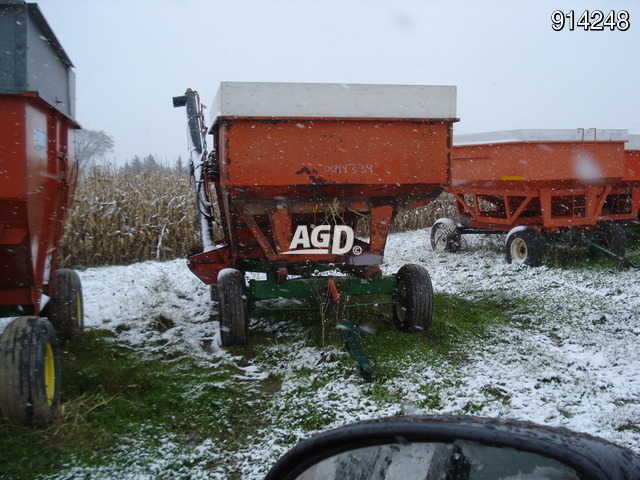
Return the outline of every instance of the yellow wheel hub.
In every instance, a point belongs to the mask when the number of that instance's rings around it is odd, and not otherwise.
[[[82,328],[82,317],[83,313],[82,308],[82,300],[79,292],[77,293],[76,294],[76,320],[78,328]]]
[[[56,376],[54,354],[53,349],[50,343],[47,343],[45,347],[44,364],[44,377],[46,393],[47,403],[52,406],[55,394]]]

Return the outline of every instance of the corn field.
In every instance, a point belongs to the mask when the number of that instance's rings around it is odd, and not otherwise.
[[[60,249],[59,258],[61,265],[71,268],[77,268],[101,265],[128,264],[146,260],[165,260],[186,256],[190,249],[198,245],[198,229],[195,222],[195,201],[188,175],[176,172],[146,172],[138,174],[120,171],[112,167],[95,167],[79,181],[73,206],[68,219]]]
[[[424,206],[413,210],[400,210],[393,222],[391,228],[391,232],[398,232],[414,230],[431,227],[436,220],[442,217],[455,218],[455,205],[453,197],[449,194],[441,194],[436,200],[431,202]]]
[[[149,172],[136,173],[107,166],[93,167],[79,182],[74,203],[70,212],[59,253],[60,265],[69,268],[82,268],[104,265],[123,265],[148,260],[166,260],[186,257],[193,248],[199,245],[199,228],[196,217],[195,196],[191,180],[187,174],[179,171]],[[392,231],[414,230],[431,226],[438,217],[452,216],[453,203],[447,195],[442,195],[435,201],[418,209],[399,212],[392,226]]]

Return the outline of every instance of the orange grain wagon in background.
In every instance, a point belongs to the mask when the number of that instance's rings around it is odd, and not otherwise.
[[[636,226],[639,224],[640,206],[640,135],[629,135],[629,139],[625,144],[625,172],[623,177],[614,187],[605,204],[604,209],[607,213],[613,217],[617,215],[621,218],[623,223]]]
[[[189,268],[205,283],[216,287],[223,346],[247,342],[248,307],[258,299],[317,297],[317,292],[327,292],[336,301],[360,294],[387,294],[393,296],[393,312],[399,329],[410,331],[429,327],[432,313],[432,289],[428,272],[419,265],[405,265],[396,275],[383,276],[380,269],[390,225],[399,208],[414,208],[436,199],[449,181],[449,159],[456,102],[456,88],[445,86],[368,85],[223,82],[213,104],[211,125],[205,128],[197,94],[188,90],[184,96],[174,98],[174,105],[187,107],[191,140],[191,157],[199,201],[202,247],[188,258]],[[245,282],[245,272],[263,272],[267,279]],[[223,238],[213,239],[213,224],[222,227]],[[358,226],[365,223],[369,234],[358,238]]]
[[[80,128],[75,119],[75,86],[73,66],[36,4],[30,4],[20,1],[0,2],[0,145],[0,318],[0,409],[3,416],[13,421],[26,424],[43,424],[52,420],[60,397],[60,350],[58,341],[72,339],[80,335],[83,327],[82,293],[79,276],[74,271],[57,268],[57,254],[63,231],[64,222],[73,198],[79,168],[75,156],[75,131]]]
[[[623,230],[615,221],[633,218],[632,212],[613,211],[607,207],[607,202],[625,175],[625,143],[628,139],[627,130],[599,130],[593,129],[547,130],[517,130],[455,136],[451,160],[451,184],[446,190],[455,197],[457,219],[439,219],[432,228],[431,241],[433,248],[455,251],[459,248],[461,234],[484,233],[507,233],[505,252],[507,261],[532,265],[541,263],[545,243],[577,234],[617,257],[623,256],[626,248],[626,238]]]

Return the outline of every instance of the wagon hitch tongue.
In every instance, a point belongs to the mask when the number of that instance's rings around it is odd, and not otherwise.
[[[591,240],[585,239],[584,242],[589,248],[602,254],[620,263],[621,267],[628,268],[640,269],[640,264],[637,263],[623,256],[619,255]]]
[[[347,319],[347,310],[341,299],[336,285],[333,279],[328,279],[327,283],[328,287],[329,298],[333,305],[339,319],[338,327],[346,350],[356,363],[359,369],[361,375],[365,382],[373,382],[373,375],[377,368],[377,361],[375,357],[369,356],[364,353],[358,331],[354,323]]]

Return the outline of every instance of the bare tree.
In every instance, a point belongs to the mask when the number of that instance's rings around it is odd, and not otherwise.
[[[76,156],[81,166],[87,166],[97,159],[103,157],[109,152],[113,150],[115,144],[114,139],[103,131],[90,130],[86,129],[76,131]]]

